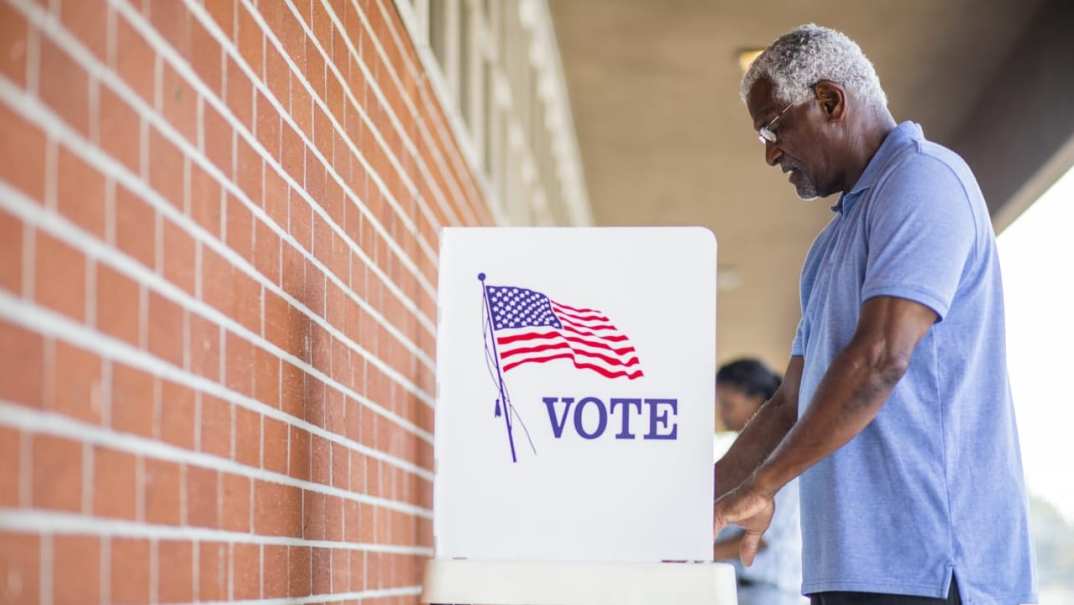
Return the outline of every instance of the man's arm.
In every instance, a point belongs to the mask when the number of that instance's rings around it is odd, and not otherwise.
[[[771,522],[774,494],[787,483],[849,441],[873,420],[908,367],[913,349],[937,319],[937,313],[924,305],[902,298],[879,296],[869,300],[863,305],[857,328],[851,342],[833,361],[821,382],[808,409],[764,462],[737,488],[722,498],[715,506],[716,530],[733,521],[744,529],[741,555],[744,563],[751,564],[762,534]]]
[[[715,465],[715,500],[736,487],[749,476],[766,458],[792,427],[797,419],[799,386],[804,363],[802,357],[792,357],[789,363],[780,386],[771,399],[764,403],[746,425],[730,449]]]

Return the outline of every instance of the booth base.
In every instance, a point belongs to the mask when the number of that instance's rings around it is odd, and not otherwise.
[[[434,604],[501,605],[645,605],[658,604],[693,605],[737,605],[735,574],[732,566],[713,562],[683,563],[597,563],[452,560],[434,559],[427,562],[421,603]]]

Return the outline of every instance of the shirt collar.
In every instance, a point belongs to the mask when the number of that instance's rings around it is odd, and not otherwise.
[[[855,201],[860,198],[862,193],[872,187],[880,178],[893,157],[906,146],[916,141],[923,140],[923,132],[920,125],[911,121],[904,121],[888,134],[851,190],[841,195],[839,201],[830,209],[834,212],[843,213],[848,210]]]

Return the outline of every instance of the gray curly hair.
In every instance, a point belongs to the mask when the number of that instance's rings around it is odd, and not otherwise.
[[[873,65],[856,43],[844,34],[835,30],[810,23],[796,28],[780,37],[755,59],[741,81],[740,96],[745,104],[750,89],[758,79],[766,78],[771,81],[775,98],[786,103],[798,104],[812,97],[811,87],[821,80],[830,80],[853,92],[868,105],[875,104],[886,108],[887,99]]]

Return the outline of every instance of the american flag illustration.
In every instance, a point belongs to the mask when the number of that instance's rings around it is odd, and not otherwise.
[[[638,356],[627,335],[618,329],[606,314],[596,309],[572,306],[555,301],[543,293],[526,288],[511,286],[484,285],[489,318],[495,340],[501,371],[505,373],[522,365],[545,363],[557,360],[570,360],[577,369],[592,371],[610,379],[623,377],[629,380],[635,380],[643,375]]]

